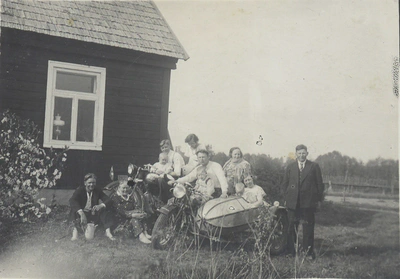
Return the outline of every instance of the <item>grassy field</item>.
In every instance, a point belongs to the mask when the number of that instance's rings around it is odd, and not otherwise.
[[[65,221],[66,210],[61,210],[46,222],[34,224],[21,224],[10,227],[0,226],[0,278],[178,278],[261,278],[285,278],[400,278],[399,245],[399,216],[397,212],[386,213],[363,210],[326,202],[317,216],[315,236],[317,259],[313,261],[306,260],[301,256],[294,258],[280,256],[263,258],[262,265],[256,255],[232,245],[226,247],[210,249],[210,245],[204,245],[199,249],[177,249],[173,251],[156,251],[136,240],[119,240],[111,243],[99,230],[94,241],[86,241],[82,238],[75,242],[70,242],[70,228]]]

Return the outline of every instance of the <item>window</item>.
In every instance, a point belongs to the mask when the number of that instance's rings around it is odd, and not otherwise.
[[[105,89],[105,80],[106,72],[105,68],[94,67],[53,61],[49,61],[46,102],[46,107],[44,137],[44,147],[62,148],[68,145],[70,149],[91,150],[102,150],[102,145],[103,124]]]

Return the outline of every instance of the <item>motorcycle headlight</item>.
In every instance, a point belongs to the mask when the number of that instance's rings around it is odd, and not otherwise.
[[[279,207],[278,206],[280,205],[279,201],[274,201],[273,206]]]
[[[186,189],[183,185],[179,184],[178,184],[174,187],[173,191],[173,195],[177,198],[181,198],[186,195]]]
[[[129,164],[128,167],[128,174],[132,174],[133,172],[134,167],[133,164]]]

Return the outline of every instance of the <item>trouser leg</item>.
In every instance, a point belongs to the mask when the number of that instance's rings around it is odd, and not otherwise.
[[[98,224],[99,220],[99,218],[97,214],[93,215],[92,214],[90,211],[83,211],[84,215],[85,214],[87,221],[87,223],[91,223]],[[75,214],[75,218],[73,221],[74,227],[78,229],[82,233],[81,220],[80,214],[76,213]]]
[[[299,215],[298,210],[296,210],[288,209],[288,231],[287,248],[288,252],[294,255],[296,250],[295,246],[297,242],[297,236],[299,220],[298,221]]]
[[[315,209],[313,208],[304,208],[306,209],[302,209],[303,227],[303,250],[309,254],[313,253],[314,249],[314,237],[315,217]]]

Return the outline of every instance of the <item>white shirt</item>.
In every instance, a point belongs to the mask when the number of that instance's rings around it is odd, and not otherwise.
[[[85,206],[84,211],[90,211],[92,207],[91,200],[93,192],[87,192],[87,202]]]
[[[168,163],[170,163],[173,169],[174,173],[175,173],[179,176],[181,175],[182,167],[185,166],[184,160],[180,154],[172,150],[170,150],[168,154]]]
[[[193,147],[188,146],[188,148],[185,153],[185,156],[188,157],[189,157],[188,165],[193,166],[193,167],[197,166],[198,162],[197,155],[196,156],[197,151],[202,150],[206,150],[206,148],[204,145],[200,144],[197,144],[199,145],[195,148],[191,148]]]
[[[306,161],[308,160],[306,160],[303,162],[298,161],[298,166],[299,170],[305,169],[304,168],[306,164]],[[301,163],[303,166],[304,167],[301,167]]]
[[[263,200],[263,198],[266,194],[263,189],[259,186],[257,185],[255,185],[251,188],[246,187],[242,196],[242,197],[250,203],[255,203],[255,202]]]
[[[228,190],[228,184],[222,168],[221,165],[215,162],[209,161],[207,165],[205,166],[201,165],[197,167],[191,172],[187,175],[177,180],[178,183],[192,182],[197,179],[199,173],[201,173],[204,169],[212,181],[214,185],[214,188],[221,188],[223,194],[226,194]]]

